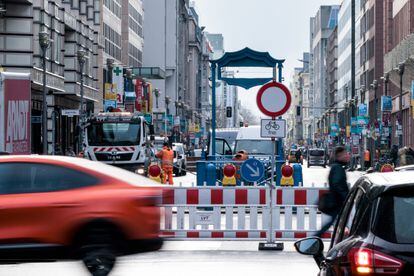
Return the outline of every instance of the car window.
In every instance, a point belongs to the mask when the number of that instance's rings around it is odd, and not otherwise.
[[[216,144],[216,154],[223,155],[224,155],[224,140],[218,139],[217,138],[215,142]]]
[[[364,193],[361,189],[356,189],[349,197],[342,212],[336,227],[335,232],[334,241],[334,245],[342,241],[347,238],[351,235],[351,231],[355,216],[357,212],[359,204]]]
[[[226,141],[224,141],[224,154],[227,155],[231,155],[232,152],[230,147]]]
[[[43,192],[48,192],[72,189],[74,189],[93,185],[98,183],[98,179],[90,175],[71,169],[59,166],[46,164],[28,163],[5,163],[0,165],[0,194],[36,193]]]
[[[414,222],[413,218],[414,208],[414,193],[409,193],[402,195],[386,195],[380,198],[378,209],[376,216],[373,230],[376,235],[392,243],[407,244],[414,244]]]

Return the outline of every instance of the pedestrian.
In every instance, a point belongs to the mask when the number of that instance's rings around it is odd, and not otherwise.
[[[76,153],[74,152],[73,147],[68,147],[68,150],[66,152],[66,156],[75,157],[76,157]],[[58,154],[59,150],[58,149],[56,152],[56,155],[60,155]]]
[[[150,166],[155,154],[154,153],[155,150],[154,149],[153,143],[149,141],[148,140],[145,144],[145,148],[144,152],[145,154],[144,171],[147,175],[149,166]]]
[[[164,142],[163,147],[163,149],[156,154],[157,158],[161,159],[162,165],[161,165],[163,172],[163,184],[167,184],[167,180],[170,185],[173,185],[173,169],[174,153],[172,149],[170,147],[168,142]]]
[[[397,167],[398,157],[398,147],[397,145],[393,145],[391,149],[390,155],[392,162],[392,164],[395,166],[393,167]]]
[[[301,151],[302,150],[298,149],[295,154],[296,161],[297,163],[301,163],[301,155],[302,157]]]
[[[370,153],[369,149],[366,149],[364,153],[364,166],[366,170],[370,168],[371,164],[370,159],[371,155],[370,157]]]
[[[239,150],[234,156],[232,160],[235,161],[236,170],[236,174],[235,176],[238,182],[239,181],[241,180],[241,173],[240,171],[241,165],[244,161],[248,159],[248,155],[247,151],[243,150]]]
[[[334,149],[334,158],[329,175],[328,179],[329,185],[329,191],[320,197],[318,207],[321,212],[327,214],[330,218],[322,227],[320,231],[315,235],[320,237],[332,226],[337,217],[348,194],[349,190],[346,174],[344,167],[348,164],[350,158],[348,153],[344,147],[341,146]]]

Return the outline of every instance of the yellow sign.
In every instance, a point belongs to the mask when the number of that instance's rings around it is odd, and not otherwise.
[[[105,83],[105,100],[117,100],[116,85],[117,84]]]

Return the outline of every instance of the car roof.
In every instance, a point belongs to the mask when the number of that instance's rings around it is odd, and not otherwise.
[[[237,136],[237,140],[270,140],[270,138],[263,138],[261,137],[261,133],[260,126],[256,125],[258,126],[252,126],[244,127],[240,128],[240,129]]]
[[[106,176],[119,179],[124,182],[134,186],[149,187],[156,187],[160,186],[160,184],[150,179],[114,166],[109,165],[101,162],[96,161],[92,161],[82,158],[62,156],[40,155],[8,155],[4,156],[0,156],[0,162],[28,162],[47,163],[60,162],[75,166],[76,167],[80,167],[98,174],[102,176]]]
[[[397,171],[393,172],[383,173],[378,173],[366,174],[364,177],[369,180],[372,184],[376,185],[389,186],[405,184],[414,184],[414,171]]]

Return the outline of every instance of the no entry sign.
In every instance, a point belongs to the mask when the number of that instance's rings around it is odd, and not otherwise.
[[[291,94],[287,87],[280,83],[276,82],[271,82],[261,87],[257,95],[257,103],[258,107],[262,113],[273,118],[280,116],[287,112],[290,107],[291,103]]]

